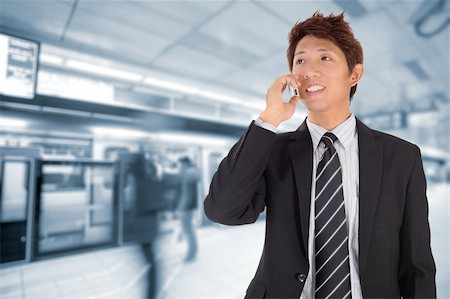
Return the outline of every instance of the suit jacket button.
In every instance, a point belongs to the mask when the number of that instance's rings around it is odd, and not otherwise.
[[[303,273],[297,273],[296,277],[297,281],[301,282],[299,283],[304,283],[306,279],[306,275]]]

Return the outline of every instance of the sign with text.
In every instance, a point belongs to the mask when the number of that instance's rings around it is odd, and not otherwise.
[[[0,33],[0,94],[9,96],[29,99],[33,99],[35,94],[36,78],[39,49],[39,44],[36,42],[23,39],[7,35]]]

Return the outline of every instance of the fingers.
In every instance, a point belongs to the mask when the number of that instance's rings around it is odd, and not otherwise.
[[[274,87],[279,91],[282,93],[288,84],[289,84],[293,87],[299,89],[301,85],[300,79],[300,75],[291,74],[287,74],[278,78],[274,83]]]
[[[290,82],[289,83],[294,87],[298,89],[301,87],[301,80],[300,75],[291,74],[290,73],[289,78],[291,78]]]

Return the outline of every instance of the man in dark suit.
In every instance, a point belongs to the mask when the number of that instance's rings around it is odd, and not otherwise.
[[[246,298],[436,298],[435,266],[431,251],[425,177],[419,148],[413,144],[393,136],[370,129],[354,116],[350,110],[350,102],[356,90],[356,86],[363,74],[363,52],[342,14],[326,16],[316,12],[312,17],[294,26],[289,35],[288,61],[291,73],[278,78],[269,89],[266,96],[266,108],[250,126],[221,163],[212,181],[204,206],[207,217],[213,221],[228,225],[237,225],[255,222],[262,211],[266,210],[266,235],[264,249],[256,273],[247,290]],[[309,115],[295,132],[275,134],[280,123],[291,118],[295,111],[296,104],[301,101],[305,106]],[[288,84],[298,89],[300,96],[293,96],[288,103],[283,102],[282,93]]]

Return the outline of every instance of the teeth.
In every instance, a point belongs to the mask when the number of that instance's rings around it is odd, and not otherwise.
[[[307,91],[312,92],[324,89],[325,87],[318,85],[313,85],[315,86],[311,86],[307,88]]]

